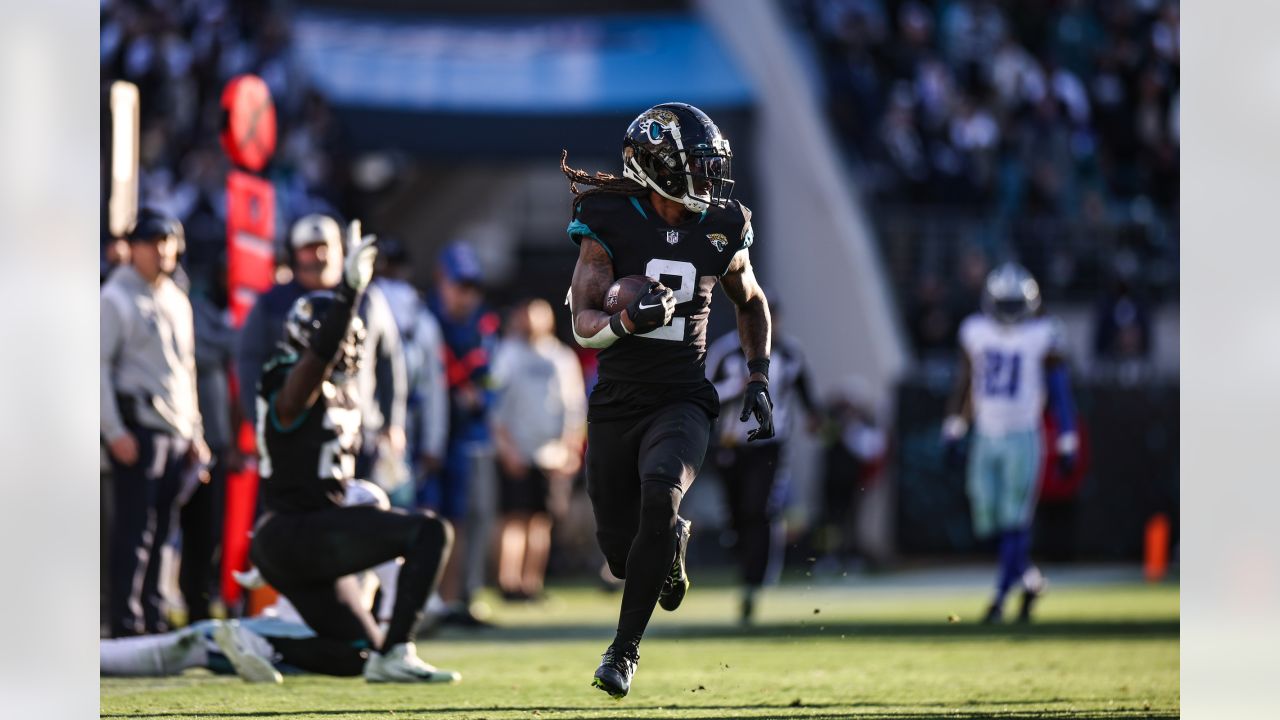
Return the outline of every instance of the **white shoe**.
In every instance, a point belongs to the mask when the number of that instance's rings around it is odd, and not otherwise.
[[[284,681],[281,673],[273,666],[270,660],[273,650],[264,639],[242,627],[237,620],[219,622],[213,633],[214,642],[231,663],[239,676],[247,682],[280,684]]]
[[[233,570],[232,573],[234,579],[243,589],[252,590],[260,588],[266,585],[265,580],[256,566],[250,568],[244,572]]]
[[[406,683],[416,682],[437,683],[460,683],[461,677],[459,672],[439,669],[421,660],[418,656],[413,642],[394,645],[384,654],[372,652],[364,665],[364,678],[371,683],[387,682]]]

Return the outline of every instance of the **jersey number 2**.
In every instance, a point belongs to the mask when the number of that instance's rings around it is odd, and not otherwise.
[[[651,259],[646,266],[645,274],[660,281],[667,287],[674,291],[675,301],[678,305],[693,299],[696,280],[696,268],[692,263],[662,259]],[[672,341],[683,341],[685,337],[686,317],[673,317],[671,324],[640,335],[647,338]],[[678,278],[678,283],[673,283],[670,278]]]

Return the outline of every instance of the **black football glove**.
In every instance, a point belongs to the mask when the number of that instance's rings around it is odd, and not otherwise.
[[[955,470],[964,468],[966,464],[968,451],[967,444],[964,438],[956,439],[943,439],[943,457],[945,465],[948,469]]]
[[[626,308],[627,316],[634,325],[634,334],[640,334],[652,331],[669,324],[673,316],[675,305],[674,291],[655,281],[650,284],[648,291],[636,297]]]
[[[760,426],[748,432],[747,441],[762,440],[774,437],[773,414],[773,404],[768,389],[768,383],[764,381],[752,381],[747,384],[745,392],[743,410],[740,418],[740,422],[745,422],[753,415]]]

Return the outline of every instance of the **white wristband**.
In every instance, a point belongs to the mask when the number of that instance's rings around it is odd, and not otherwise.
[[[603,327],[591,337],[584,337],[578,334],[576,327],[576,323],[571,323],[574,337],[578,344],[585,348],[593,348],[598,349],[605,348],[610,346],[620,338],[608,324]]]

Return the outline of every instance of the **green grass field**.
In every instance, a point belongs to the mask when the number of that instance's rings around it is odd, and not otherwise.
[[[102,679],[101,712],[105,718],[391,718],[430,717],[538,720],[672,718],[1170,718],[1179,716],[1179,597],[1177,584],[1057,585],[1041,606],[1037,625],[987,628],[976,623],[986,591],[956,586],[925,587],[881,581],[839,587],[786,585],[764,597],[756,628],[743,631],[735,625],[736,595],[731,588],[696,584],[679,613],[656,611],[629,698],[616,702],[588,685],[601,653],[611,638],[618,598],[590,588],[553,588],[551,600],[539,607],[496,607],[501,628],[465,635],[453,631],[418,644],[421,654],[432,663],[462,671],[465,680],[457,686],[371,686],[358,679],[287,676],[285,686],[256,686],[199,671],[168,679]]]

